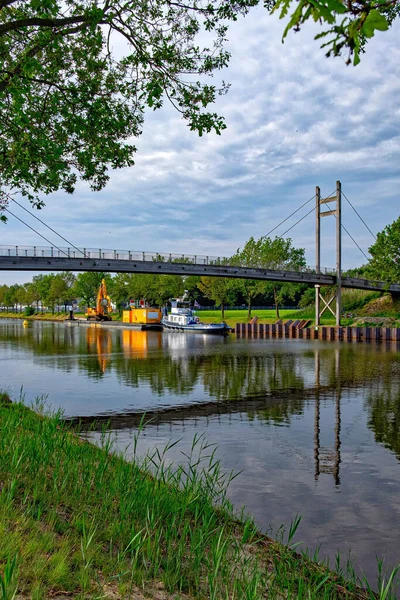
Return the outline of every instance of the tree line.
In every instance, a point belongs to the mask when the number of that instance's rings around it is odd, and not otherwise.
[[[221,307],[223,319],[226,305],[247,304],[249,317],[255,301],[261,304],[297,304],[307,287],[303,284],[298,284],[202,276],[161,275],[153,274],[127,274],[121,273],[113,275],[107,273],[85,272],[75,275],[70,272],[43,274],[34,276],[31,281],[24,284],[4,285],[0,286],[0,306],[15,310],[32,306],[38,311],[43,305],[54,311],[66,306],[78,298],[82,309],[94,304],[101,279],[105,277],[108,293],[119,309],[132,299],[144,298],[151,305],[162,306],[172,297],[180,297],[185,294],[190,301],[205,305],[215,304]],[[273,239],[264,236],[257,240],[252,237],[229,260],[230,264],[264,267],[272,269],[298,270],[305,267],[305,250],[294,247],[291,239],[284,239],[277,237]]]
[[[74,299],[80,299],[81,309],[94,304],[101,279],[105,277],[109,294],[119,309],[132,299],[144,298],[151,305],[162,306],[172,297],[186,296],[190,301],[205,305],[214,304],[221,307],[222,317],[226,306],[246,304],[250,318],[253,305],[258,304],[275,305],[279,317],[278,305],[297,305],[306,306],[314,302],[314,288],[304,284],[218,277],[145,274],[117,274],[86,272],[75,275],[69,271],[56,274],[43,274],[34,276],[31,282],[20,285],[0,285],[0,306],[17,310],[23,306],[39,308],[45,306],[54,312],[56,307],[66,306]],[[262,237],[257,240],[252,237],[229,260],[230,265],[297,271],[306,266],[305,249],[294,247],[291,239]],[[347,272],[348,276],[385,280],[389,283],[400,282],[400,217],[377,234],[376,242],[369,248],[371,258],[367,264]]]

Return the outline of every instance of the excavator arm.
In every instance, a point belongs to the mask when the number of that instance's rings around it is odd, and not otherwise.
[[[96,309],[88,308],[87,315],[87,319],[90,320],[104,321],[105,320],[109,321],[111,318],[110,314],[112,310],[110,298],[107,294],[105,279],[102,279],[97,295],[96,302]]]

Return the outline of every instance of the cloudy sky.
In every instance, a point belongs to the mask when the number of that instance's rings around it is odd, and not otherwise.
[[[291,33],[283,45],[281,39],[284,24],[260,7],[232,26],[228,34],[231,64],[220,76],[232,84],[229,94],[218,98],[215,110],[226,117],[227,128],[222,135],[197,136],[171,107],[166,105],[161,111],[148,113],[141,138],[137,142],[138,151],[135,167],[113,172],[108,186],[101,192],[94,193],[81,183],[73,197],[61,192],[45,198],[46,208],[37,215],[77,246],[229,256],[251,236],[259,237],[268,233],[287,216],[312,196],[318,184],[324,197],[334,192],[336,180],[341,180],[343,191],[375,233],[399,217],[400,181],[400,21],[388,32],[379,33],[370,43],[359,67],[346,66],[343,59],[327,59],[313,38],[315,26],[310,24],[299,33]],[[295,245],[306,248],[308,265],[315,265],[315,217],[312,213],[288,233]],[[0,245],[43,245],[43,241],[11,217],[8,224],[0,227]],[[344,200],[343,223],[366,254],[373,238]],[[335,266],[334,218],[322,220],[322,266]],[[345,233],[343,239],[343,264],[344,268],[361,265],[367,260]],[[31,280],[31,273],[4,273],[0,274],[1,284]],[[281,235],[313,206],[311,202],[271,235]],[[38,224],[14,205],[13,211],[36,228]],[[41,225],[39,230],[56,244],[63,243]]]

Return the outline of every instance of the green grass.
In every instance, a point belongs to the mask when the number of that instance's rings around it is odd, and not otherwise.
[[[224,476],[214,450],[200,437],[195,438],[186,466],[166,466],[165,451],[156,450],[143,459],[130,463],[112,452],[112,444],[107,436],[103,436],[102,449],[84,442],[65,425],[59,415],[43,418],[20,403],[12,404],[4,392],[0,397],[0,600],[11,600],[16,593],[37,600],[61,593],[77,598],[108,598],[106,590],[112,588],[119,598],[130,597],[136,586],[145,591],[151,589],[152,582],[161,582],[168,593],[186,594],[190,597],[216,600],[303,599],[376,598],[371,591],[361,593],[354,582],[350,583],[303,555],[297,554],[289,547],[299,522],[296,518],[290,527],[285,546],[259,533],[250,518],[236,519],[227,497],[227,484],[231,476]],[[44,409],[39,402],[35,410]]]
[[[34,320],[64,321],[69,319],[69,312],[65,313],[63,311],[59,313],[58,312],[52,313],[51,312],[39,313],[29,316],[25,316],[23,312],[0,312],[0,318],[14,318],[25,319],[29,321]],[[112,320],[118,321],[122,320],[119,315],[119,313],[111,313]],[[77,318],[84,318],[86,317],[85,313],[74,312],[74,316]]]
[[[315,310],[313,305],[305,308],[296,310],[280,310],[279,312],[281,321],[294,320],[299,320],[308,319],[314,322],[315,316]],[[230,327],[234,327],[236,323],[248,323],[247,309],[241,310],[229,310],[225,311],[225,321]],[[277,320],[275,309],[265,310],[256,310],[252,310],[252,317],[257,316],[259,323],[275,323]],[[203,310],[196,312],[201,321],[208,323],[219,323],[222,319],[221,312],[213,310],[209,311]],[[325,326],[335,326],[335,320],[334,315],[322,315],[321,324]],[[342,319],[342,324],[346,325],[350,323],[351,319]]]
[[[229,326],[233,327],[235,323],[248,322],[248,314],[247,309],[231,310],[226,310],[224,319]],[[218,310],[201,310],[196,313],[199,317],[201,321],[209,323],[219,323],[222,319],[222,313]],[[260,323],[272,323],[277,321],[276,312],[274,309],[267,310],[263,310],[252,310],[252,317],[257,316]],[[301,316],[296,316],[301,312],[298,310],[280,310],[280,318],[284,320],[302,318]]]
[[[41,314],[41,313],[29,316],[25,316],[23,312],[0,312],[0,318],[8,318],[28,320],[28,321],[33,320],[41,320],[62,321],[64,320],[69,316],[63,313],[65,312],[56,313],[52,314],[53,313],[45,313]]]

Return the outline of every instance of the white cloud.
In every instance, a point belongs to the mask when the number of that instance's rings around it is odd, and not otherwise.
[[[400,146],[399,112],[400,72],[399,24],[372,39],[359,67],[346,67],[343,59],[327,59],[312,38],[317,26],[309,25],[298,34],[291,33],[282,46],[283,23],[257,7],[245,19],[233,24],[228,36],[232,56],[230,68],[215,77],[233,83],[229,93],[217,99],[215,110],[225,116],[228,128],[221,136],[213,134],[199,138],[168,104],[159,112],[149,111],[144,126],[144,133],[136,142],[138,150],[135,167],[112,173],[107,189],[94,194],[82,183],[73,197],[58,193],[47,199],[47,207],[38,215],[78,246],[218,255],[230,255],[252,235],[257,237],[265,234],[314,194],[316,184],[320,185],[324,196],[334,191],[336,179],[341,179],[344,191],[375,233],[399,216]],[[309,263],[314,264],[314,218],[313,213],[288,233],[295,243],[306,248]],[[43,244],[35,235],[10,218],[9,225],[1,228],[2,244]],[[344,223],[365,252],[373,240],[345,201],[343,208]],[[334,265],[334,222],[324,224],[323,264]],[[356,266],[366,261],[350,239],[344,234],[344,267]],[[312,207],[311,203],[271,235],[283,233]],[[0,280],[15,281],[18,275],[11,273]],[[30,217],[14,209],[24,220]],[[28,273],[18,279],[30,279]]]

